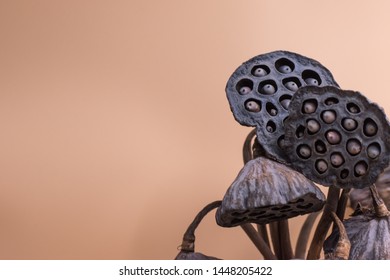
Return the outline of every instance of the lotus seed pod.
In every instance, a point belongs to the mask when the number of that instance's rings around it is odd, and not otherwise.
[[[311,85],[318,86],[319,84],[318,80],[317,80],[313,78],[309,78],[305,79],[305,81],[307,85]]]
[[[244,86],[240,88],[240,94],[245,95],[251,92],[251,88],[247,86]]]
[[[356,174],[359,176],[362,176],[366,174],[367,172],[367,166],[364,162],[360,162],[356,164],[354,169]]]
[[[303,105],[303,112],[309,114],[315,112],[317,108],[317,106],[315,102],[308,100],[310,101],[305,101]]]
[[[254,76],[258,77],[262,77],[267,75],[268,74],[266,70],[260,67],[259,67],[255,69],[253,73]]]
[[[354,139],[352,139],[347,142],[347,151],[352,155],[356,155],[360,153],[362,148],[361,144],[358,140]]]
[[[330,160],[331,160],[331,164],[336,167],[337,167],[341,166],[344,162],[344,160],[343,156],[339,153],[334,153],[333,155],[332,153]]]
[[[287,156],[277,140],[285,134],[283,121],[289,116],[288,108],[293,93],[300,88],[306,78],[312,77],[316,79],[323,85],[337,85],[331,73],[317,61],[311,59],[298,54],[285,51],[276,51],[265,54],[259,55],[243,63],[233,72],[228,81],[226,87],[226,92],[230,107],[235,119],[242,125],[256,127],[256,132],[260,142],[263,144],[266,156],[281,162],[287,163]],[[270,115],[275,125],[274,130],[271,134],[265,125],[270,119]],[[272,103],[276,110],[277,114],[272,110],[263,110],[263,103],[265,108],[267,103]],[[254,100],[260,106],[248,106],[248,100]],[[249,87],[250,91],[247,89],[242,89],[242,94],[239,90],[243,87]]]
[[[349,131],[352,131],[357,128],[357,122],[353,119],[349,118],[345,118],[344,120],[343,118],[342,124],[343,128]]]
[[[364,133],[368,136],[374,136],[377,132],[378,128],[375,122],[369,119],[370,120],[366,120],[364,126]]]
[[[281,104],[284,109],[288,110],[289,105],[290,103],[290,99],[284,99],[280,101]]]
[[[340,133],[334,130],[331,130],[326,133],[326,137],[327,141],[331,144],[336,144],[340,143],[341,139],[341,135],[339,134]]]
[[[333,111],[324,111],[322,115],[322,118],[325,123],[329,124],[334,122],[336,118],[336,113]]]
[[[294,81],[290,81],[286,83],[285,86],[286,88],[290,90],[295,92],[296,91],[297,91],[299,87],[298,86]]]
[[[259,112],[261,108],[260,109],[260,105],[256,102],[252,100],[250,101],[248,101],[245,105],[246,109],[251,112]]]
[[[328,167],[328,165],[326,161],[324,160],[318,160],[315,165],[316,166],[316,170],[321,174],[327,171]]]
[[[320,129],[320,125],[316,120],[310,119],[312,120],[308,120],[307,124],[307,128],[309,132],[313,134],[319,131]]]
[[[261,93],[268,95],[271,95],[275,93],[276,91],[275,87],[274,86],[270,84],[267,84],[263,86],[261,90]]]
[[[305,159],[309,158],[311,155],[311,150],[309,146],[305,145],[301,145],[298,149],[298,152],[301,157]]]
[[[280,72],[285,74],[293,72],[292,71],[292,70],[290,66],[286,65],[283,65],[279,67],[278,70]]]
[[[370,144],[367,149],[367,153],[370,158],[373,159],[377,158],[380,154],[381,150],[380,152],[380,147],[379,145],[374,143],[375,144]]]
[[[222,201],[222,205],[218,209],[216,213],[216,220],[218,225],[225,227],[231,227],[247,223],[265,224],[320,210],[324,204],[325,197],[318,187],[304,176],[288,167],[275,161],[267,159],[263,157],[258,157],[246,163],[232,184],[228,189]]]

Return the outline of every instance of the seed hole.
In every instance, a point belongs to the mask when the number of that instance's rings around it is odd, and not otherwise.
[[[339,100],[337,98],[331,97],[329,99],[328,97],[325,101],[325,104],[329,106],[336,104],[340,103],[339,102]]]
[[[321,85],[322,82],[320,77],[318,73],[312,70],[304,70],[302,73],[302,77],[306,84],[308,85],[312,85],[317,86]]]
[[[377,131],[378,131],[378,127],[377,125],[372,119],[368,118],[364,121],[363,130],[365,135],[370,137],[376,135]]]
[[[295,70],[295,66],[293,62],[286,58],[280,58],[275,62],[275,66],[278,71],[284,74],[290,73]]]
[[[252,81],[248,79],[243,79],[239,81],[236,86],[236,89],[239,94],[244,95],[249,94],[253,89],[253,81]]]
[[[327,149],[325,143],[322,141],[321,140],[317,140],[315,143],[315,148],[316,152],[322,154],[326,153]]]
[[[302,144],[297,147],[297,153],[299,157],[303,159],[307,159],[311,157],[312,153],[311,148],[307,145],[306,144]]]
[[[273,133],[276,129],[276,124],[272,121],[271,120],[269,121],[268,122],[266,126],[266,130],[270,133]]]
[[[363,161],[361,161],[357,163],[354,168],[354,174],[356,177],[360,177],[365,175],[367,173],[368,167],[367,163]]]
[[[250,99],[245,102],[245,107],[247,111],[254,112],[254,113],[262,111],[261,110],[261,102],[257,100],[251,99]]]
[[[299,205],[295,206],[299,209],[308,209],[312,207],[313,205],[313,203],[307,203],[309,204]]]
[[[341,136],[339,132],[335,130],[328,130],[330,131],[326,132],[326,138],[329,143],[333,145],[338,144],[341,142]]]
[[[298,138],[302,138],[304,135],[305,127],[303,125],[299,125],[296,131],[296,137]]]
[[[359,140],[355,139],[351,139],[347,141],[347,145],[346,147],[349,154],[353,156],[358,154],[360,153],[362,149],[362,145]]]
[[[268,80],[261,82],[258,89],[259,93],[266,95],[270,95],[274,94],[278,90],[276,82],[272,80]]]
[[[336,119],[336,112],[332,110],[327,110],[323,112],[321,118],[322,116],[322,120],[326,123],[329,124],[333,123]]]
[[[345,130],[350,131],[352,131],[356,129],[358,125],[357,121],[351,118],[344,118],[342,121],[342,126]]]
[[[332,166],[337,167],[341,166],[345,161],[344,158],[341,153],[333,153],[332,155],[331,153],[330,159]]]
[[[272,116],[276,116],[278,113],[278,111],[274,104],[270,103],[269,101],[266,105],[266,109],[269,115]]]
[[[288,95],[283,95],[279,98],[279,102],[284,109],[287,110],[288,110],[288,109],[292,96]]]
[[[304,102],[302,106],[302,113],[309,114],[314,113],[316,110],[318,105],[317,100],[313,99],[309,99],[305,101]]]
[[[347,104],[347,109],[350,113],[355,114],[357,114],[361,112],[360,108],[359,107],[359,106],[354,103],[351,102]]]
[[[319,122],[317,120],[313,119],[309,119],[308,121],[307,119],[307,129],[309,134],[312,135],[316,133],[320,130],[321,127]]]
[[[251,72],[252,74],[253,75],[257,77],[262,77],[268,75],[270,72],[270,70],[268,66],[264,65],[258,65],[254,67],[253,67]]]
[[[342,179],[346,179],[349,175],[349,170],[347,169],[343,169],[340,173],[340,178]]]
[[[370,159],[374,159],[377,158],[380,154],[381,152],[381,148],[379,144],[377,143],[373,143],[369,145],[367,149],[367,153],[368,157],[372,158]]]
[[[301,87],[301,83],[298,78],[294,77],[290,77],[290,78],[283,79],[282,83],[287,89],[292,91],[295,92]]]
[[[326,161],[322,159],[320,159],[316,161],[315,166],[316,169],[318,173],[322,174],[326,172],[328,168],[328,165]]]

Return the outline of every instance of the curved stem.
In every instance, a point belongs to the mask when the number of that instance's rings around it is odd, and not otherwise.
[[[331,212],[331,217],[335,224],[339,230],[339,237],[333,258],[339,260],[347,260],[349,257],[350,252],[351,244],[349,239],[345,228],[344,225],[337,215],[333,212]]]
[[[318,224],[308,252],[307,259],[314,260],[320,258],[320,254],[322,249],[323,243],[325,239],[332,222],[331,213],[336,211],[340,193],[340,189],[335,187],[329,187],[328,195],[326,203],[320,220]]]
[[[389,216],[390,214],[384,202],[380,196],[378,192],[375,184],[374,184],[370,186],[370,190],[373,201],[373,205],[375,210],[375,213],[377,217],[382,217]]]
[[[257,232],[253,225],[249,223],[246,223],[241,225],[242,228],[257,248],[264,257],[264,259],[270,260],[274,260],[278,258],[274,255],[269,247]]]
[[[267,229],[267,225],[265,224],[257,224],[257,230],[261,237],[262,238],[263,238],[266,243],[268,247],[270,247],[270,243]]]
[[[252,159],[253,159],[252,148],[252,140],[255,135],[256,135],[256,131],[254,128],[247,136],[244,142],[243,149],[243,158],[244,164],[245,164]]]
[[[284,219],[285,220],[278,221],[279,237],[281,251],[282,259],[287,260],[292,259],[294,255],[293,254],[290,236],[288,220]]]
[[[202,220],[209,212],[218,207],[221,205],[222,201],[218,200],[208,204],[197,214],[193,221],[189,226],[184,234],[182,243],[181,247],[181,251],[194,252],[195,246],[195,231],[198,226]]]
[[[310,234],[312,230],[314,224],[316,220],[320,213],[320,211],[316,212],[314,212],[309,214],[306,219],[301,229],[297,240],[295,252],[295,258],[300,259],[305,259],[306,257],[306,252]]]
[[[270,234],[274,252],[275,252],[275,254],[278,259],[282,259],[282,255],[281,251],[280,242],[279,238],[280,238],[278,223],[276,222],[272,222],[269,224],[270,230]]]
[[[343,189],[341,193],[337,207],[336,214],[340,220],[344,220],[345,213],[349,196],[349,194],[351,189]],[[333,230],[338,225],[334,224],[333,226]]]

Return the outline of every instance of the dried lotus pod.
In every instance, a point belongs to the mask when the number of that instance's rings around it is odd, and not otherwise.
[[[355,210],[358,206],[360,203],[360,207],[367,208],[373,208],[373,203],[369,188],[365,188],[363,189],[352,189],[349,195],[350,199],[350,206]],[[390,167],[387,167],[379,176],[375,183],[378,192],[387,207],[390,208]]]
[[[286,162],[286,156],[283,150],[283,141],[284,135],[283,122],[288,115],[288,109],[291,98],[298,88],[308,85],[313,85],[322,86],[331,85],[338,86],[329,70],[328,70],[318,62],[314,60],[295,53],[284,51],[275,51],[265,54],[259,55],[247,61],[237,68],[228,81],[226,87],[227,97],[229,101],[231,109],[236,120],[242,125],[256,127],[258,139],[264,146],[267,157],[283,162]]]
[[[225,227],[231,227],[250,222],[260,224],[266,224],[271,222],[285,219],[304,214],[321,210],[325,201],[325,197],[319,188],[301,174],[281,164],[263,157],[258,157],[248,162],[239,173],[237,177],[227,191],[216,213],[216,220],[218,225]]]
[[[386,260],[390,259],[390,216],[378,218],[372,211],[361,215],[351,217],[343,222],[346,231],[351,245],[350,249],[349,258],[351,260]],[[326,240],[324,243],[324,248],[325,258],[330,258],[335,252],[337,242],[339,238],[339,232],[338,228],[335,228],[331,235]]]
[[[204,217],[211,211],[221,205],[221,201],[215,201],[205,206],[200,212],[199,212],[190,225],[183,236],[183,240],[180,246],[180,251],[174,260],[218,260],[218,258],[208,256],[198,252],[195,252],[195,231],[201,222]]]
[[[369,102],[367,98],[358,92],[342,90],[333,86],[319,87],[308,86],[298,90],[292,99],[289,109],[289,116],[285,123],[285,136],[286,150],[292,167],[310,179],[325,186],[334,186],[342,188],[364,188],[374,183],[379,175],[389,163],[390,139],[390,126],[383,111],[377,104]],[[313,122],[319,123],[319,129],[312,130]]]

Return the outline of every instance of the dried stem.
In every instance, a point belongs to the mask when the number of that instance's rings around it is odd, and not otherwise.
[[[349,197],[349,194],[351,189],[343,189],[341,193],[337,207],[336,214],[340,220],[344,220],[345,213]],[[333,226],[333,231],[337,225],[335,223]]]
[[[282,255],[281,251],[280,242],[279,237],[280,239],[278,223],[277,222],[273,222],[269,224],[270,228],[271,242],[272,240],[273,249],[277,258],[280,259],[282,259]]]
[[[198,226],[202,220],[209,212],[218,207],[221,205],[222,201],[218,200],[220,201],[215,201],[205,206],[196,216],[193,221],[189,226],[186,231],[183,237],[182,245],[180,246],[182,251],[193,252],[194,252],[195,246],[195,231]]]
[[[269,247],[270,247],[270,243],[267,229],[267,225],[263,224],[257,224],[257,231],[258,231],[260,235]]]
[[[332,219],[339,230],[339,237],[334,254],[333,253],[333,258],[339,260],[347,260],[349,257],[351,245],[345,228],[344,225],[337,215],[333,212],[331,212],[331,215]]]
[[[251,240],[253,243],[264,257],[264,259],[270,260],[274,260],[278,258],[274,255],[269,247],[266,243],[257,232],[253,225],[249,223],[246,223],[241,225],[242,228]]]
[[[282,259],[288,260],[293,258],[293,254],[290,236],[288,220],[286,219],[277,222],[279,235],[279,239],[281,251]]]
[[[316,212],[314,212],[309,214],[306,219],[301,229],[297,240],[295,252],[295,258],[300,259],[305,259],[306,257],[307,246],[308,244],[310,234],[314,224],[317,218],[320,213],[320,211]]]
[[[325,239],[332,222],[331,213],[336,211],[339,199],[340,189],[333,187],[329,187],[328,195],[326,203],[320,220],[318,224],[308,252],[307,259],[314,260],[320,258],[320,254],[322,249],[323,243]]]
[[[375,184],[374,184],[370,186],[370,190],[373,201],[373,205],[375,210],[375,213],[377,217],[383,217],[390,216],[390,213],[387,208],[383,201],[378,192]]]
[[[256,131],[254,128],[247,136],[244,142],[243,149],[243,158],[244,164],[253,159],[252,148],[252,140],[255,135],[256,135]]]

